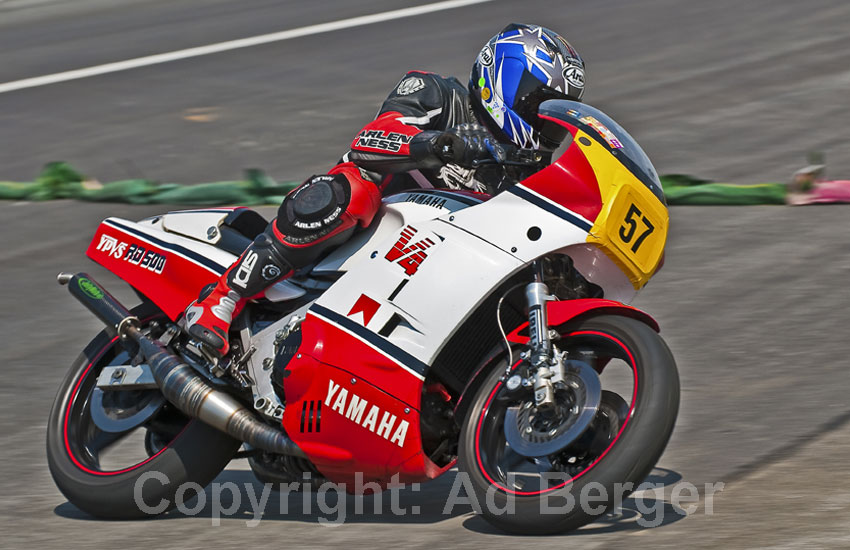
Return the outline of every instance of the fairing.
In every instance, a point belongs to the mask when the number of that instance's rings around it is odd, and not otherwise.
[[[220,235],[218,229],[229,215],[239,209],[231,208],[177,211],[135,222],[118,218],[108,218],[100,224],[87,250],[87,256],[116,275],[153,302],[172,320],[176,320],[197,296],[203,287],[215,281],[236,259],[235,255],[214,246]],[[298,297],[304,294],[303,290],[283,280],[267,290],[267,297],[274,302]]]
[[[547,303],[547,313],[550,327],[558,327],[580,317],[592,315],[612,314],[630,317],[642,321],[656,331],[660,329],[656,321],[648,314],[636,308],[615,301],[603,299],[580,299],[565,301],[553,301]],[[524,323],[507,335],[507,339],[511,342],[521,344],[527,343],[529,339],[527,323]]]
[[[315,269],[315,275],[340,274],[332,285],[306,311],[300,348],[286,367],[283,382],[287,401],[282,425],[324,475],[335,482],[356,482],[355,471],[382,485],[396,472],[406,482],[436,477],[451,465],[438,466],[425,455],[419,430],[420,401],[429,370],[446,346],[464,336],[460,329],[497,289],[538,257],[553,253],[568,253],[581,273],[604,288],[606,300],[579,300],[549,304],[552,327],[581,315],[605,312],[634,316],[656,327],[649,316],[610,299],[629,300],[657,269],[666,238],[668,215],[652,168],[635,142],[614,122],[597,110],[576,102],[546,102],[547,121],[567,129],[574,138],[564,155],[552,165],[494,197],[434,199],[444,192],[418,191],[386,198],[376,222],[325,258]],[[152,299],[174,320],[204,285],[215,280],[236,257],[205,242],[205,233],[181,224],[181,235],[166,232],[161,222],[148,221],[138,224],[109,218],[101,226],[87,254]],[[522,327],[509,338],[522,343]],[[195,218],[200,223],[210,223],[206,213]],[[133,246],[146,249],[140,253],[128,254]]]
[[[602,249],[628,277],[636,290],[644,286],[660,266],[669,226],[669,218],[661,186],[655,169],[636,141],[615,121],[593,106],[566,100],[551,100],[541,104],[540,115],[547,123],[565,128],[573,138],[566,151],[556,162],[517,185],[513,189],[530,191],[559,206],[567,209],[591,223],[586,240]]]
[[[217,279],[235,259],[233,255],[210,246],[140,224],[116,218],[107,218],[99,227],[87,251],[88,257],[108,269],[141,293],[149,298],[173,321],[181,314],[189,303],[196,298],[203,287]]]

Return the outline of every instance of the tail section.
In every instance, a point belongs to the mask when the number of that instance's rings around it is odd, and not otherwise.
[[[174,321],[197,296],[203,287],[215,281],[235,259],[234,255],[212,246],[161,230],[150,224],[142,224],[116,218],[108,218],[101,223],[87,251],[87,256],[113,273],[151,300]]]

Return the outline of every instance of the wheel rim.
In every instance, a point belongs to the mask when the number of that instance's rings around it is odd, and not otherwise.
[[[129,354],[120,346],[119,337],[114,337],[102,348],[87,365],[76,381],[65,408],[62,422],[65,449],[72,462],[85,473],[101,476],[114,476],[132,471],[148,463],[167,450],[185,430],[191,421],[166,403],[152,418],[140,425],[135,425],[125,431],[107,432],[97,427],[91,414],[91,409],[98,376],[105,366],[129,363]],[[141,455],[128,460],[129,464],[114,468],[102,467],[101,460],[119,445],[129,447],[121,450],[125,454]],[[127,440],[139,430],[145,430],[149,433],[155,433],[161,441],[164,433],[167,444],[155,447],[144,443],[134,450]],[[145,392],[134,392],[144,404],[150,403],[151,397]],[[145,441],[150,439],[146,434]],[[145,319],[146,323],[153,319]],[[124,406],[129,406],[125,401]]]
[[[565,336],[569,344],[568,349],[575,351],[594,350],[597,354],[597,370],[601,373],[610,359],[619,359],[631,370],[632,388],[628,405],[618,394],[604,390],[605,399],[596,418],[594,431],[589,438],[583,436],[562,451],[548,457],[534,458],[524,456],[511,449],[506,440],[503,425],[506,412],[512,403],[507,397],[503,382],[500,378],[489,393],[484,405],[475,422],[474,450],[479,472],[493,485],[504,492],[520,496],[535,496],[558,490],[577,480],[593,469],[611,450],[620,438],[634,414],[638,388],[638,370],[633,354],[621,340],[606,332],[586,330],[571,333]],[[583,444],[593,454],[588,454],[583,462],[561,464],[561,454],[578,452],[577,444]],[[539,487],[528,491],[523,489],[535,476]],[[517,362],[512,367],[512,371],[516,370],[522,362]],[[612,432],[604,434],[605,423]]]

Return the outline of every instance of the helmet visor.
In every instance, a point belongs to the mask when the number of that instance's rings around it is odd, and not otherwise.
[[[527,70],[524,70],[518,85],[513,110],[535,130],[540,135],[542,147],[552,150],[557,148],[569,132],[563,127],[538,117],[539,108],[541,103],[548,100],[558,99],[569,100],[569,96],[548,86]]]

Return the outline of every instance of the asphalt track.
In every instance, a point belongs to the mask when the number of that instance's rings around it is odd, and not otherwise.
[[[680,366],[683,391],[679,423],[653,480],[726,484],[713,498],[703,489],[695,512],[684,518],[668,503],[660,527],[644,527],[636,501],[627,501],[621,513],[564,538],[518,540],[495,532],[463,506],[442,514],[451,477],[402,495],[402,506],[420,505],[420,514],[360,513],[334,529],[319,524],[315,498],[308,514],[300,497],[291,495],[284,515],[274,494],[258,527],[246,527],[252,511],[244,493],[238,513],[215,528],[210,507],[193,517],[175,514],[149,522],[103,522],[90,519],[65,502],[50,480],[43,449],[45,420],[59,379],[80,348],[100,327],[53,281],[58,270],[87,269],[115,288],[114,281],[84,259],[83,252],[97,222],[108,214],[136,219],[168,208],[64,202],[0,204],[2,236],[0,442],[0,548],[268,547],[274,544],[295,547],[546,547],[845,548],[850,546],[850,465],[850,377],[847,370],[850,255],[849,207],[673,207],[667,264],[635,303],[656,316]],[[299,179],[330,165],[406,69],[417,68],[464,77],[479,45],[509,20],[540,21],[566,34],[588,61],[588,100],[616,117],[645,147],[660,173],[687,172],[723,181],[784,181],[811,149],[826,152],[833,176],[850,178],[847,87],[850,82],[850,6],[845,2],[733,1],[552,2],[499,1],[0,95],[0,179],[31,179],[44,161],[64,159],[104,181],[142,176],[169,181],[195,182],[237,178],[244,167],[262,167],[279,180]],[[199,0],[70,1],[8,0],[0,3],[0,83],[416,5],[412,2],[298,2]],[[245,464],[235,461],[218,481],[251,482]]]

